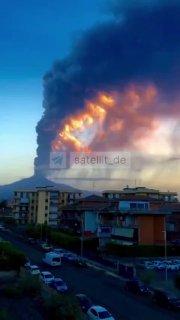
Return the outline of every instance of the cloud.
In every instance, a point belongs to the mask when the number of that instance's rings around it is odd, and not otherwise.
[[[128,87],[132,85],[143,85],[144,87],[152,84],[157,88],[161,99],[160,103],[154,104],[148,114],[149,119],[159,117],[179,115],[179,104],[175,103],[178,98],[180,67],[180,44],[179,40],[180,28],[180,5],[179,1],[170,1],[149,2],[145,7],[145,1],[141,1],[137,4],[132,6],[135,1],[115,1],[111,7],[114,14],[112,18],[107,21],[97,25],[83,33],[76,43],[73,46],[72,50],[67,57],[60,61],[57,61],[52,68],[44,77],[44,113],[36,128],[38,136],[37,140],[38,144],[37,155],[35,162],[36,168],[47,168],[49,161],[49,153],[51,149],[51,144],[58,132],[62,127],[65,119],[68,115],[73,114],[84,108],[85,100],[94,98],[99,91],[111,92],[114,91],[124,91]],[[136,139],[138,130],[142,126],[138,121],[133,121],[130,115],[126,115],[126,121],[129,128],[133,128],[131,138],[132,141]],[[127,131],[124,131],[121,140],[127,141]],[[140,118],[147,112],[142,110],[139,114]],[[118,109],[117,116],[121,113]],[[151,128],[147,122],[147,128]],[[118,146],[118,141],[114,141]],[[149,130],[149,136],[152,130]],[[108,140],[108,143],[113,142]]]

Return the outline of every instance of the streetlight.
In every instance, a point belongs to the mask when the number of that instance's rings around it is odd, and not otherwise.
[[[166,231],[162,231],[164,234],[164,241],[165,251],[165,255],[164,258],[166,262],[167,259],[167,242]],[[167,275],[168,277],[167,272],[167,263],[165,263],[165,280],[167,283]]]
[[[81,258],[83,258],[83,243],[84,229],[83,212],[82,214],[81,212]]]

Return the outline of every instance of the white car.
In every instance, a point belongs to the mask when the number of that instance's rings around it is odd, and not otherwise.
[[[98,319],[111,320],[115,320],[114,316],[113,318],[112,316],[104,307],[98,306],[92,306],[87,312],[88,318],[93,320]]]
[[[145,263],[144,267],[147,269],[155,269],[155,265],[153,263],[149,262],[147,263]]]
[[[26,263],[24,265],[25,270],[26,269],[31,266],[31,263],[29,259],[26,259]]]
[[[32,265],[28,264],[30,265],[26,265],[26,269],[30,274],[35,275],[39,275],[40,273],[39,267],[36,265]]]
[[[49,284],[53,282],[54,281],[54,277],[51,272],[46,271],[42,271],[40,274],[40,278],[45,284]]]

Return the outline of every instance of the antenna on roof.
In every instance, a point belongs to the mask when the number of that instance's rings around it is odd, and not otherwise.
[[[95,181],[93,179],[92,184],[92,190],[94,194]]]

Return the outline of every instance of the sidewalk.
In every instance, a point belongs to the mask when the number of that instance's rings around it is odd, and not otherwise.
[[[118,274],[118,270],[113,268],[103,266],[103,265],[99,263],[89,259],[85,258],[84,259],[89,267],[90,267],[103,272],[107,275],[109,275],[113,277],[117,278],[122,281],[124,282],[128,280],[127,279],[123,277]]]
[[[118,275],[118,270],[112,268],[106,267],[105,267],[99,263],[89,259],[85,258],[84,258],[88,266],[95,269],[103,272],[107,275],[111,276],[118,279],[123,282],[129,281],[128,280],[128,279],[122,276]],[[169,281],[154,279],[150,285],[150,287],[152,290],[156,288],[160,288],[174,293],[175,294],[180,297],[180,292],[179,290],[175,288],[173,280],[167,280]],[[145,273],[148,270],[144,270]]]

